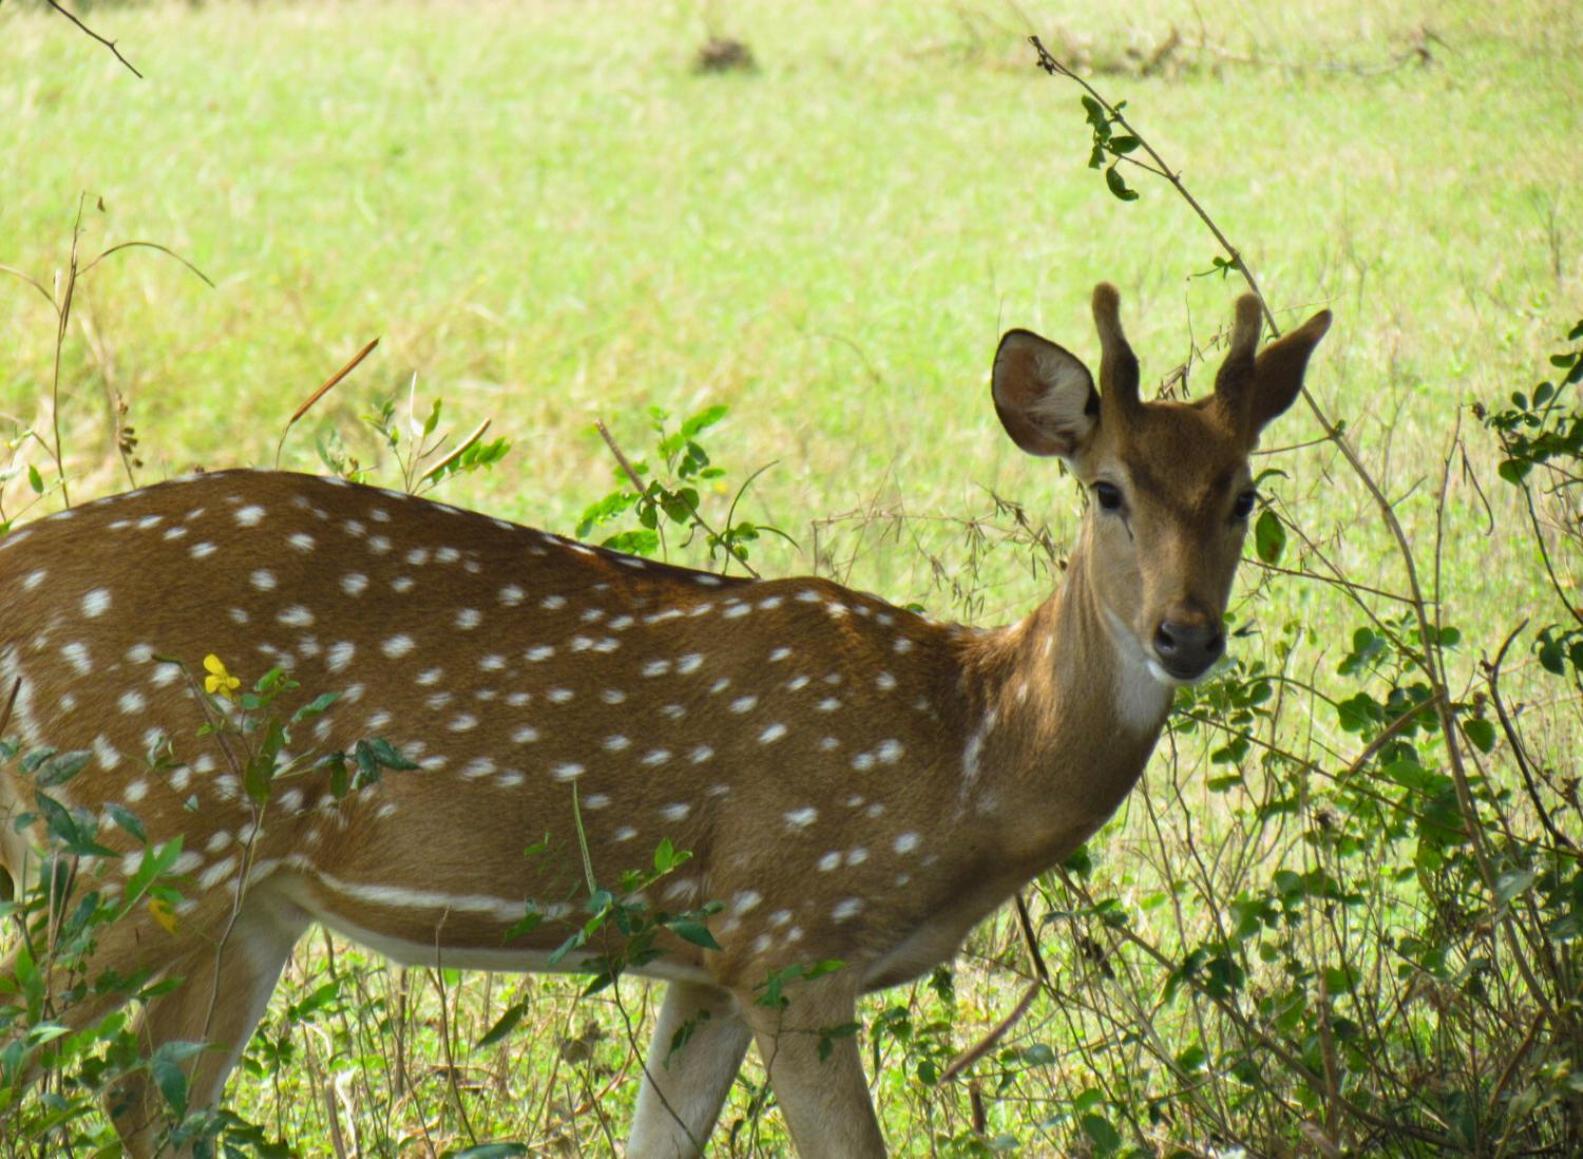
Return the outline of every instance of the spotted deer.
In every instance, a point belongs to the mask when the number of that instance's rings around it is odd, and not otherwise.
[[[705,1145],[750,1041],[756,1041],[793,1139],[803,1156],[881,1156],[885,1149],[854,1038],[819,1033],[853,1021],[860,994],[905,982],[949,960],[967,933],[1031,878],[1066,857],[1110,816],[1140,777],[1179,685],[1203,678],[1224,650],[1223,615],[1255,497],[1247,460],[1262,428],[1294,401],[1328,312],[1261,350],[1258,301],[1243,297],[1213,394],[1192,403],[1140,401],[1138,363],[1122,332],[1116,289],[1101,283],[1092,297],[1102,355],[1098,383],[1074,354],[1025,330],[1005,334],[992,365],[992,404],[1009,437],[1026,453],[1061,458],[1091,498],[1063,584],[1021,622],[990,632],[936,622],[821,578],[745,581],[634,558],[404,494],[298,474],[227,471],[168,482],[44,517],[0,540],[0,693],[24,752],[48,746],[92,755],[58,794],[66,805],[103,818],[98,837],[120,856],[80,865],[78,879],[114,894],[140,857],[109,817],[117,805],[141,817],[151,841],[184,838],[174,869],[186,899],[164,920],[140,907],[99,938],[92,968],[186,979],[139,1013],[145,1043],[208,1041],[189,1078],[193,1106],[216,1101],[297,940],[313,921],[401,962],[519,971],[586,966],[586,958],[551,959],[574,921],[588,868],[604,884],[647,862],[663,838],[692,857],[639,901],[671,912],[720,903],[707,923],[717,949],[665,932],[640,971],[668,983],[639,1095],[629,1155],[697,1154]],[[261,804],[246,791],[222,732],[199,735],[206,709],[231,707],[191,676],[211,653],[239,676],[285,668],[307,696],[337,691]],[[376,735],[418,766],[342,796],[313,757]],[[0,770],[0,861],[20,879],[37,865],[43,832],[12,824],[35,803],[15,760]],[[117,1127],[135,1156],[158,1148],[156,1096],[132,1084],[118,1101]],[[784,1005],[755,1001],[766,978],[832,959],[842,967],[789,985]],[[68,1011],[78,1025],[104,1014],[109,997]],[[514,931],[532,904],[546,920]]]

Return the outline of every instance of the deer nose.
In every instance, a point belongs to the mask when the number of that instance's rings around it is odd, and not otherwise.
[[[1224,651],[1224,635],[1218,623],[1206,617],[1173,619],[1169,617],[1161,621],[1154,635],[1153,645],[1157,658],[1171,676],[1183,680],[1193,680],[1203,675]]]

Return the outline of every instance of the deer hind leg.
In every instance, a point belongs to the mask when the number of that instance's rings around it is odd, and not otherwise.
[[[729,993],[709,984],[673,980],[669,985],[653,1038],[627,1148],[629,1159],[669,1159],[701,1155],[747,1049],[752,1034]],[[680,1032],[686,1040],[673,1050],[672,1045]]]
[[[216,932],[216,942],[187,951],[170,972],[183,977],[181,986],[151,1002],[137,1025],[148,1055],[167,1042],[203,1042],[209,1046],[186,1063],[188,1110],[213,1106],[265,1010],[290,952],[309,922],[307,915],[285,900],[255,894],[246,897],[229,934],[219,941],[224,925]],[[111,1094],[111,1117],[129,1154],[138,1159],[172,1152],[159,1141],[164,1127],[163,1099],[145,1075],[136,1075]]]
[[[857,1017],[854,979],[841,971],[788,990],[788,1005],[779,1009],[751,1004],[751,997],[743,996],[743,1011],[754,1033],[774,1091],[801,1159],[884,1159],[886,1149],[862,1067],[858,1039],[849,1032]]]

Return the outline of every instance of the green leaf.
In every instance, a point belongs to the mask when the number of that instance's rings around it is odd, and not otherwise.
[[[93,755],[85,749],[52,755],[35,775],[36,785],[45,788],[54,787],[65,783],[75,777],[86,765]]]
[[[1496,880],[1495,892],[1497,903],[1502,906],[1507,905],[1516,897],[1529,889],[1537,879],[1536,873],[1531,869],[1509,871],[1498,876]]]
[[[145,848],[137,870],[126,883],[117,915],[118,919],[131,911],[136,906],[155,879],[168,871],[181,853],[182,838],[179,836],[161,846]]]
[[[1340,727],[1349,732],[1363,733],[1370,724],[1380,720],[1383,716],[1379,705],[1365,693],[1359,693],[1336,706]]]
[[[542,923],[543,917],[542,913],[530,907],[524,917],[510,927],[503,936],[503,940],[508,942],[532,932]]]
[[[366,751],[374,762],[381,767],[397,771],[413,771],[419,768],[417,764],[408,759],[389,741],[381,737],[372,737],[359,742],[358,748]]]
[[[860,1028],[860,1023],[852,1021],[821,1029],[818,1045],[818,1056],[821,1062],[828,1060],[832,1052],[837,1039],[853,1037],[857,1034]]]
[[[116,825],[142,843],[147,843],[147,834],[139,818],[130,810],[120,803],[114,802],[108,802],[105,806],[105,811]]]
[[[524,1144],[511,1142],[482,1144],[459,1150],[442,1152],[442,1159],[512,1159],[529,1154],[529,1148]]]
[[[656,873],[663,875],[670,872],[690,860],[692,854],[688,851],[676,849],[668,837],[662,839],[656,848],[653,858],[653,865]]]
[[[1108,140],[1111,132],[1109,119],[1102,105],[1091,96],[1083,95],[1081,99],[1088,123],[1093,127],[1096,137],[1102,140]]]
[[[1496,740],[1496,732],[1494,724],[1486,719],[1471,719],[1463,722],[1463,731],[1470,741],[1483,753],[1487,754],[1492,751]]]
[[[1127,185],[1117,166],[1113,164],[1105,170],[1105,179],[1110,192],[1118,199],[1124,201],[1132,201],[1137,199],[1139,195]]]
[[[261,805],[268,801],[271,785],[277,771],[277,760],[286,742],[284,726],[277,720],[271,719],[266,726],[263,739],[258,750],[249,761],[244,771],[244,788],[251,801]]]
[[[657,532],[653,530],[633,530],[617,534],[604,540],[600,546],[613,550],[637,556],[652,556],[658,551],[659,539]]]
[[[35,466],[29,464],[27,471],[29,484],[32,490],[37,494],[42,494],[45,488],[41,474]]]
[[[1499,464],[1497,470],[1499,477],[1510,484],[1521,487],[1532,467],[1532,463],[1524,460],[1514,459],[1506,459]]]
[[[165,1100],[176,1113],[178,1118],[185,1116],[187,1107],[188,1081],[182,1063],[207,1048],[201,1043],[173,1041],[164,1043],[156,1050],[149,1063],[150,1071]]]
[[[482,1048],[493,1045],[506,1037],[521,1021],[528,1009],[528,1003],[524,1001],[514,1004],[506,1010],[485,1035],[477,1041],[476,1048]]]
[[[1131,153],[1139,147],[1141,141],[1136,136],[1126,135],[1112,136],[1108,143],[1109,149],[1117,155]]]
[[[1034,1043],[1022,1051],[1022,1061],[1026,1064],[1032,1066],[1046,1066],[1053,1065],[1056,1061],[1055,1051],[1046,1043]]]
[[[683,422],[681,432],[684,438],[691,439],[704,430],[722,420],[730,410],[726,404],[715,404],[698,412]]]
[[[1120,1135],[1108,1120],[1098,1115],[1086,1114],[1080,1120],[1083,1131],[1094,1144],[1095,1154],[1103,1156],[1113,1154],[1121,1149],[1122,1143]]]
[[[680,917],[666,920],[663,924],[676,935],[691,943],[706,949],[718,951],[721,947],[705,925],[696,919],[687,917]]]
[[[1356,983],[1356,972],[1348,967],[1326,967],[1323,972],[1327,991],[1331,995],[1351,993]]]
[[[291,718],[293,724],[319,716],[335,703],[342,694],[338,692],[329,692],[321,695],[308,704],[298,709]]]
[[[1283,553],[1287,538],[1285,530],[1279,518],[1273,511],[1267,509],[1260,514],[1255,526],[1255,541],[1256,553],[1261,561],[1268,564],[1276,564]]]

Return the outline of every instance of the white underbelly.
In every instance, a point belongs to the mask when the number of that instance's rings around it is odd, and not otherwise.
[[[421,942],[392,936],[357,925],[312,895],[294,899],[309,916],[334,932],[401,965],[455,968],[517,973],[588,973],[598,969],[598,955],[590,952],[573,952],[551,962],[553,951],[523,948],[450,947],[433,940]],[[668,981],[710,981],[707,973],[698,967],[657,959],[625,972]]]

